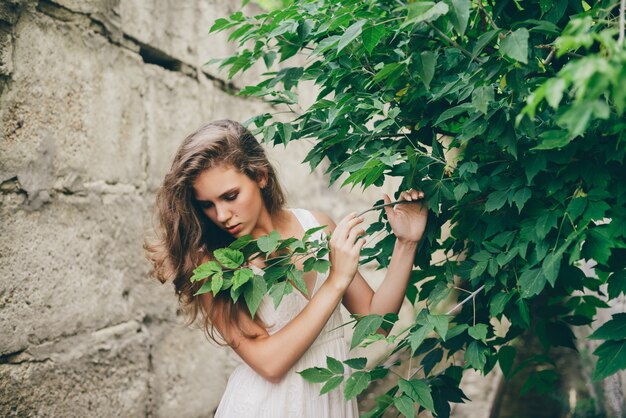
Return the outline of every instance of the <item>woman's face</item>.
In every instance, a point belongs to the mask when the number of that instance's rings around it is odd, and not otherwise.
[[[255,227],[262,212],[266,210],[260,189],[266,185],[265,177],[258,182],[253,180],[230,165],[225,164],[204,170],[193,182],[193,187],[198,205],[213,223],[233,236],[237,237],[251,233]]]

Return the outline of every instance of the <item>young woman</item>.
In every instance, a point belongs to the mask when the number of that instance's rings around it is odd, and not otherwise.
[[[182,306],[187,309],[191,324],[200,313],[206,333],[216,341],[215,331],[244,360],[230,378],[215,417],[321,417],[334,418],[358,416],[355,399],[347,403],[339,389],[319,396],[320,385],[310,384],[295,372],[308,368],[325,365],[327,356],[346,360],[347,354],[339,308],[341,302],[351,313],[359,315],[397,313],[404,297],[416,249],[425,227],[427,212],[424,204],[400,204],[385,208],[389,222],[397,239],[386,277],[377,292],[373,291],[357,270],[360,251],[364,244],[362,218],[353,213],[344,217],[337,225],[325,214],[301,209],[286,209],[284,196],[275,173],[262,148],[249,131],[236,122],[224,120],[208,124],[186,138],[180,147],[157,195],[157,208],[161,228],[159,240],[145,246],[154,268],[151,274],[162,282],[172,280]],[[308,297],[296,289],[284,298],[277,310],[269,296],[264,298],[253,321],[244,303],[232,303],[228,295],[194,294],[201,284],[189,281],[195,266],[212,259],[213,250],[226,246],[236,238],[249,234],[255,239],[276,229],[281,236],[302,238],[306,230],[321,225],[328,225],[311,238],[316,239],[332,233],[329,243],[331,268],[326,275],[312,271],[304,274]],[[400,194],[402,200],[412,201],[423,198],[422,192],[410,190]],[[258,258],[250,261],[251,268],[260,270],[264,264]],[[301,270],[303,260],[293,260]]]

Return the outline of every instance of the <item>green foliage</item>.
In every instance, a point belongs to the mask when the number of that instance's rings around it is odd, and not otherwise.
[[[240,93],[261,98],[290,110],[298,103],[297,85],[312,80],[320,91],[314,103],[285,123],[266,113],[250,119],[246,124],[271,145],[306,139],[315,144],[305,160],[313,169],[326,159],[330,181],[353,187],[381,186],[389,177],[400,177],[400,189],[422,188],[432,212],[422,245],[414,261],[422,269],[413,273],[407,295],[412,302],[427,300],[429,309],[448,296],[458,277],[466,290],[484,289],[452,316],[440,317],[426,310],[395,340],[396,350],[408,349],[420,358],[437,416],[449,415],[449,402],[462,402],[464,398],[458,387],[461,371],[452,366],[441,373],[436,365],[465,349],[465,366],[487,373],[498,363],[508,377],[533,363],[524,361],[513,370],[516,351],[511,342],[527,329],[536,332],[547,352],[554,346],[575,347],[570,326],[589,325],[606,302],[594,296],[606,282],[610,300],[626,292],[624,271],[626,255],[626,190],[624,160],[626,149],[626,50],[617,41],[617,10],[615,1],[541,0],[515,0],[458,0],[401,2],[304,0],[250,18],[239,12],[216,21],[210,31],[231,30],[231,39],[240,45],[237,54],[219,61],[230,77],[262,60],[267,67],[266,78],[254,86],[246,86]],[[595,337],[607,340],[594,352],[599,358],[594,378],[600,379],[624,368],[624,339],[611,339],[599,330]],[[420,402],[397,387],[379,398],[377,407],[365,416],[378,416],[393,403],[405,416],[412,412],[408,401]],[[376,315],[358,320],[353,346],[384,338],[376,331],[385,322]],[[531,375],[524,390],[548,390],[558,376],[548,357],[539,359],[548,367]],[[395,240],[391,235],[363,252],[364,262],[374,260],[387,267]],[[361,368],[347,380],[353,397],[379,375]],[[488,324],[491,317],[506,318],[512,323],[506,335],[496,337]],[[577,263],[583,259],[595,259],[597,277],[584,277]],[[430,265],[431,254],[437,250],[449,256],[439,265]],[[384,215],[367,232],[389,230]],[[326,262],[308,261],[307,270],[327,269]],[[441,225],[451,224],[451,237],[442,240]],[[207,268],[194,274],[196,281],[215,273]],[[607,326],[621,329],[622,317],[617,317]],[[285,288],[272,290],[278,303]],[[586,296],[572,296],[577,291],[584,291]],[[264,249],[276,245],[269,239]]]

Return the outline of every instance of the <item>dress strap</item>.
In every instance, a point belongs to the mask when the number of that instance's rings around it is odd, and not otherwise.
[[[320,224],[311,212],[305,209],[293,208],[295,209],[290,209],[296,217],[305,231],[312,228],[320,226]],[[319,239],[324,236],[324,231],[319,231],[313,234],[311,238],[315,239]]]

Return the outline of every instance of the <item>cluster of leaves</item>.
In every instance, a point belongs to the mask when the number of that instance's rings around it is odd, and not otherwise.
[[[289,122],[278,121],[269,112],[246,121],[268,143],[278,144],[306,138],[316,143],[306,159],[313,169],[327,158],[330,183],[342,178],[344,186],[381,186],[387,177],[401,177],[400,190],[412,187],[424,190],[432,213],[425,236],[407,294],[411,301],[426,300],[430,311],[460,285],[470,290],[482,289],[452,317],[437,318],[427,311],[395,341],[397,350],[408,349],[422,360],[423,379],[408,379],[431,388],[435,414],[446,417],[450,402],[459,402],[457,366],[449,365],[456,351],[464,351],[465,367],[487,373],[498,363],[508,377],[529,363],[542,363],[541,373],[530,376],[526,389],[547,390],[558,374],[549,356],[551,346],[576,347],[571,326],[591,325],[599,308],[626,291],[626,191],[624,159],[626,152],[626,50],[617,40],[619,2],[568,0],[456,0],[399,2],[388,0],[304,0],[250,18],[239,12],[216,21],[211,31],[229,30],[239,52],[219,62],[230,77],[262,61],[269,70],[262,81],[240,91],[292,110],[298,102],[297,87],[301,81],[313,81],[320,90],[315,102]],[[593,378],[600,379],[626,366],[623,334],[615,337],[602,333],[595,336],[607,339],[595,353],[600,359]],[[516,362],[515,338],[528,330],[537,335],[546,352],[525,363]],[[429,409],[405,384],[381,398],[377,414],[393,403],[404,415],[413,416],[405,404],[408,398]],[[391,234],[363,255],[387,267],[394,239]],[[512,323],[505,335],[497,335],[489,320],[506,318]],[[594,277],[587,277],[578,266],[583,259],[596,261]],[[435,265],[430,262],[433,251],[446,253],[445,261]],[[390,228],[382,219],[369,227],[369,233]],[[450,221],[451,237],[441,239],[441,225]],[[624,327],[626,317],[615,316],[611,327]]]
[[[311,239],[314,234],[326,227],[324,226],[308,229],[302,239],[292,238],[282,239],[276,230],[266,236],[262,236],[255,240],[249,235],[245,235],[232,242],[228,247],[218,249],[213,252],[214,259],[198,266],[190,279],[192,283],[204,281],[194,295],[198,295],[210,292],[215,296],[220,292],[226,293],[236,304],[242,294],[253,319],[264,296],[269,293],[277,308],[284,296],[293,292],[295,288],[308,298],[308,290],[302,274],[312,270],[323,273],[329,269],[328,252],[328,241],[324,239]],[[250,261],[263,256],[265,267],[254,272]],[[302,271],[293,264],[298,257],[305,258]]]

